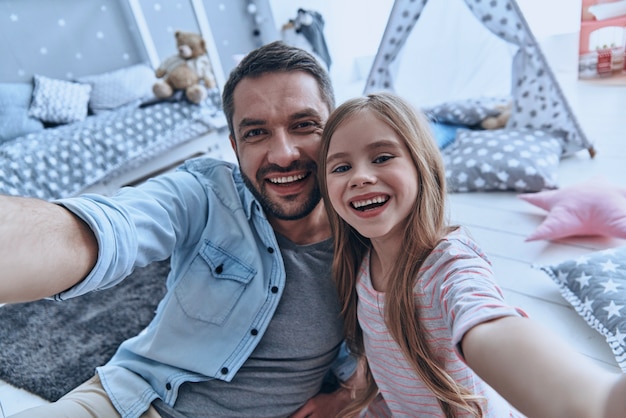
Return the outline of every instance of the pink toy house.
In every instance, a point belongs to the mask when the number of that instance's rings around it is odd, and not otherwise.
[[[626,62],[624,58],[626,46],[626,0],[582,0],[581,26],[579,48],[579,78],[584,79],[609,78],[626,82]]]

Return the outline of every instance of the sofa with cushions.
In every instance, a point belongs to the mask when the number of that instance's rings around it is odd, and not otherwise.
[[[71,81],[56,79],[36,74],[31,83],[0,83],[0,193],[49,199],[54,199],[91,191],[109,194],[122,186],[135,183],[177,164],[190,157],[202,154],[224,159],[232,159],[225,129],[226,125],[217,91],[213,91],[205,102],[197,105],[180,98],[162,101],[154,100],[152,86],[155,80],[154,71],[146,64],[135,64],[118,70],[81,77]]]

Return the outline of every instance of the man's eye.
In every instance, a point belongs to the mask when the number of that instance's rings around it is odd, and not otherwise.
[[[377,157],[372,161],[375,163],[382,163],[391,159],[394,158],[392,155],[382,155]]]
[[[263,134],[263,130],[259,129],[254,129],[244,132],[243,136],[243,139],[251,139],[255,137],[257,137]]]
[[[316,129],[319,129],[319,124],[313,121],[303,121],[299,122],[294,125],[294,129],[307,132],[312,131]]]

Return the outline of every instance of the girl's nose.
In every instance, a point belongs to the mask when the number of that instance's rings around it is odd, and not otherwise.
[[[350,187],[356,188],[357,187],[362,187],[368,185],[375,184],[376,178],[371,172],[363,168],[353,167],[353,174],[350,180]]]

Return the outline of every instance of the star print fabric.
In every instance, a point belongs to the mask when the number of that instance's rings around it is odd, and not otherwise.
[[[605,337],[622,371],[626,372],[626,245],[601,251],[594,252],[578,258],[565,261],[559,264],[542,266],[535,266],[547,274],[558,285],[563,296],[585,320],[588,324]]]

